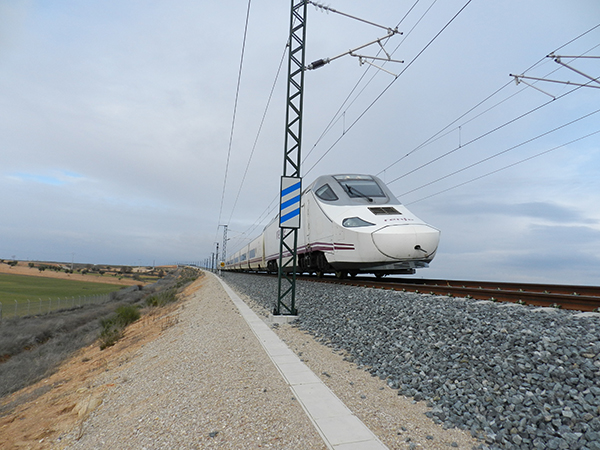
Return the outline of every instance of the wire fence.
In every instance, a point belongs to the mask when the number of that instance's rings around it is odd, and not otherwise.
[[[98,295],[70,297],[57,298],[53,299],[52,298],[32,300],[29,299],[11,302],[0,302],[0,320],[12,317],[20,317],[32,315],[39,315],[46,314],[61,309],[80,307],[86,305],[106,303],[112,299],[111,293]]]

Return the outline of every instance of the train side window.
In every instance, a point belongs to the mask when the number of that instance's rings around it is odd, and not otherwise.
[[[316,195],[321,199],[327,201],[334,201],[339,199],[338,197],[327,183],[315,191]]]

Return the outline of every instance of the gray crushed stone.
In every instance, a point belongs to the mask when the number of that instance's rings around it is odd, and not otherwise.
[[[331,347],[348,352],[350,360],[384,380],[401,395],[425,401],[433,408],[426,415],[446,428],[457,427],[467,430],[482,441],[481,449],[567,449],[600,450],[600,321],[598,316],[549,308],[521,306],[508,307],[504,304],[483,301],[297,281],[298,326]],[[232,286],[272,311],[274,295],[277,291],[277,279],[237,273],[224,273],[223,278]]]

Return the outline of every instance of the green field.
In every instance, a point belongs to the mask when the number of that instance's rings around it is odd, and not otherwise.
[[[80,297],[87,297],[108,294],[124,287],[120,285],[48,278],[22,275],[0,274],[0,302],[5,313],[14,313],[16,305],[19,310],[18,315],[25,313],[25,308],[29,309],[32,302],[36,304],[34,312],[37,308],[37,303],[41,300],[45,303],[53,302],[52,310],[60,306],[59,299],[61,299],[63,307],[77,302]]]

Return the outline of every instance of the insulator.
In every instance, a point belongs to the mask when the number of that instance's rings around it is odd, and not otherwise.
[[[323,66],[328,63],[329,63],[329,59],[320,59],[313,62],[307,66],[307,69],[312,70],[319,68]]]

